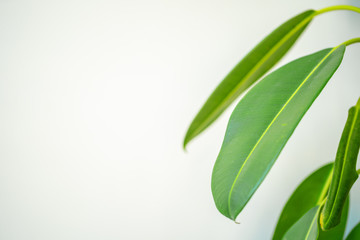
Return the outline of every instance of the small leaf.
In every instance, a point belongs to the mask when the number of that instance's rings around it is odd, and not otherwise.
[[[357,105],[351,108],[350,108],[347,121],[344,128],[340,141],[336,157],[334,168],[334,175],[331,182],[328,197],[324,207],[322,210],[320,218],[320,222],[322,229],[326,230],[330,229],[339,224],[343,206],[352,186],[358,177],[358,173],[356,171],[356,163],[360,145],[360,98]]]
[[[286,204],[281,214],[274,233],[273,240],[281,240],[290,227],[294,224],[308,211],[313,207],[321,205],[327,194],[331,180],[333,168],[333,163],[330,163],[315,171],[302,182],[293,193]],[[320,228],[318,240],[337,240],[342,239],[344,234],[346,225],[348,212],[347,209],[349,205],[347,201],[346,209],[343,213],[341,224],[330,231],[323,232]]]
[[[316,206],[321,204],[325,197],[328,191],[332,175],[333,162],[322,167],[313,173],[304,180],[297,188],[293,193],[287,202],[281,214],[279,219],[274,233],[273,240],[280,240],[292,225],[296,222],[307,212],[312,208]]]
[[[305,214],[292,226],[290,228],[285,234],[283,240],[341,240],[343,237],[346,225],[349,205],[349,200],[347,199],[345,206],[345,210],[342,217],[342,223],[338,226],[328,231],[322,231],[318,223],[318,219],[320,214],[320,207],[319,205],[312,208]]]
[[[192,122],[186,134],[184,141],[184,148],[186,147],[187,143],[199,134],[218,118],[221,113],[243,92],[256,81],[260,78],[278,62],[293,45],[311,21],[314,15],[315,10],[308,10],[292,18],[277,28],[264,39],[250,52],[240,61],[218,86],[211,95],[201,109]]]
[[[284,240],[316,240],[318,236],[318,224],[319,206],[316,206],[311,209],[294,224],[286,233],[283,239]]]
[[[352,230],[348,236],[347,236],[346,240],[359,240],[360,238],[360,221]]]
[[[212,191],[216,206],[221,213],[229,218],[234,220],[246,204],[263,180],[301,119],[341,63],[345,49],[345,45],[341,45],[335,48],[323,50],[296,60],[280,68],[267,76],[246,94],[236,107],[230,118],[222,146],[214,167],[212,177]]]

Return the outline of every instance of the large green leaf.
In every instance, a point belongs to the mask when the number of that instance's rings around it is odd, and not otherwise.
[[[360,238],[360,221],[353,229],[347,237],[346,240],[359,240]]]
[[[318,224],[319,206],[316,206],[311,209],[294,224],[286,233],[283,239],[284,240],[316,240],[318,236]]]
[[[221,213],[231,219],[235,219],[261,183],[299,122],[308,109],[341,63],[345,49],[345,45],[341,45],[335,48],[323,50],[296,60],[278,69],[266,77],[247,93],[236,107],[230,118],[222,146],[214,167],[212,177],[212,191],[216,206]]]
[[[328,196],[324,207],[321,213],[320,221],[322,229],[330,229],[339,224],[342,211],[344,204],[352,186],[358,177],[358,173],[356,171],[356,163],[360,146],[360,98],[357,105],[351,108],[350,108],[347,121],[344,128],[340,141],[336,157],[334,168],[334,175],[331,182]]]
[[[320,205],[326,196],[330,184],[332,173],[333,167],[332,163],[322,167],[313,173],[302,182],[293,193],[287,202],[281,214],[276,227],[273,238],[275,240],[280,240],[293,224],[299,220],[302,216],[312,208],[318,205]]]
[[[281,59],[296,41],[312,19],[314,15],[313,9],[302,13],[289,20],[277,28],[264,39],[249,53],[234,68],[225,78],[214,91],[203,106],[192,122],[186,134],[184,141],[184,149],[188,142],[199,134],[211,124],[237,97],[262,76]]]

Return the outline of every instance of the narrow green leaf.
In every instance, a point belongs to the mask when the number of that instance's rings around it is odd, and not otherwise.
[[[284,240],[316,240],[318,236],[318,224],[319,206],[316,206],[311,209],[294,224],[286,233],[283,239]]]
[[[330,229],[339,224],[343,206],[352,186],[358,177],[358,173],[356,171],[356,163],[360,145],[360,98],[357,105],[351,108],[350,108],[347,121],[344,128],[340,141],[336,157],[334,168],[334,175],[330,185],[329,194],[321,214],[320,219],[321,227],[325,230]]]
[[[270,74],[249,91],[236,107],[230,118],[222,146],[214,167],[212,178],[212,191],[216,206],[221,213],[229,218],[234,220],[246,204],[261,183],[304,114],[308,109],[341,63],[345,49],[344,44],[335,48],[323,50],[296,60],[282,67]]]
[[[343,239],[345,233],[348,216],[349,210],[349,197],[348,197],[343,210],[340,224],[339,224],[335,227],[329,230],[325,231],[322,230],[320,224],[318,224],[319,233],[318,240],[339,240]]]
[[[221,113],[243,92],[256,81],[260,78],[278,62],[293,45],[311,21],[315,12],[314,10],[308,10],[292,18],[277,28],[264,39],[235,66],[234,68],[217,87],[205,103],[192,122],[186,134],[184,141],[184,148],[186,147],[187,143],[199,134],[218,118]]]
[[[359,240],[360,238],[360,221],[352,230],[348,236],[347,236],[346,240]]]
[[[333,162],[322,167],[313,173],[304,180],[297,188],[293,193],[287,202],[281,214],[279,219],[274,233],[273,240],[280,240],[293,224],[299,220],[302,216],[312,208],[318,205],[320,205],[326,196],[331,181],[333,166]]]

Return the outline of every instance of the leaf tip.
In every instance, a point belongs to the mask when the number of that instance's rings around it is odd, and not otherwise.
[[[188,139],[187,135],[186,135],[183,142],[183,146],[181,147],[183,147],[183,151],[186,152],[187,152],[187,147],[186,149],[188,142],[189,144],[190,139]]]
[[[192,130],[191,131],[191,126],[190,126],[186,133],[185,137],[184,138],[183,145],[183,149],[186,153],[186,148],[188,144],[196,135],[195,136]]]

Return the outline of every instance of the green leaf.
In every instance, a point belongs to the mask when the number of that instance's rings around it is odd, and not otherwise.
[[[359,240],[360,238],[360,221],[353,229],[347,237],[346,240]]]
[[[293,193],[286,204],[281,214],[274,233],[273,240],[281,240],[290,227],[294,224],[307,212],[313,207],[321,205],[327,194],[331,180],[333,168],[333,163],[330,163],[315,171],[302,182]],[[341,224],[330,231],[323,232],[320,228],[318,240],[341,240],[344,234],[347,220],[348,211],[346,209],[343,213]],[[348,201],[346,206],[348,209]]]
[[[323,50],[296,60],[278,69],[266,77],[247,93],[236,107],[230,118],[222,146],[214,167],[212,177],[212,191],[216,206],[221,213],[229,218],[234,220],[246,204],[263,180],[301,119],[341,63],[345,49],[345,45],[341,45],[335,48]]]
[[[356,171],[356,163],[360,145],[360,98],[357,105],[351,108],[350,108],[347,121],[342,134],[337,152],[334,168],[334,175],[331,182],[328,197],[321,213],[320,220],[321,227],[325,230],[330,229],[339,224],[343,206],[352,186],[358,177],[358,173]]]
[[[286,233],[283,239],[284,240],[316,240],[318,236],[318,224],[319,206],[316,206],[311,209],[294,224]]]
[[[321,228],[319,223],[319,225],[318,230],[319,228],[319,233],[318,240],[336,240],[343,239],[344,233],[345,233],[349,210],[349,197],[348,197],[343,210],[340,224],[330,230],[324,231]]]
[[[321,204],[325,197],[328,191],[332,175],[333,162],[322,167],[313,173],[304,180],[297,188],[293,193],[287,202],[281,214],[279,219],[274,233],[273,240],[280,240],[293,224],[299,220],[302,216],[312,208],[316,206]]]
[[[249,53],[240,61],[218,86],[211,95],[201,109],[192,122],[186,134],[184,141],[184,148],[186,147],[187,143],[208,127],[212,122],[216,120],[227,107],[243,92],[256,81],[260,78],[278,62],[293,45],[308,25],[312,19],[315,12],[316,11],[310,10],[297,15],[280,26],[271,33],[264,39]]]
[[[348,198],[345,205],[345,210],[342,216],[342,220],[341,224],[334,228],[328,231],[322,231],[318,222],[319,218],[320,210],[321,206],[317,205],[309,210],[292,226],[290,228],[285,234],[283,240],[340,240],[343,238],[346,226],[349,204]]]

